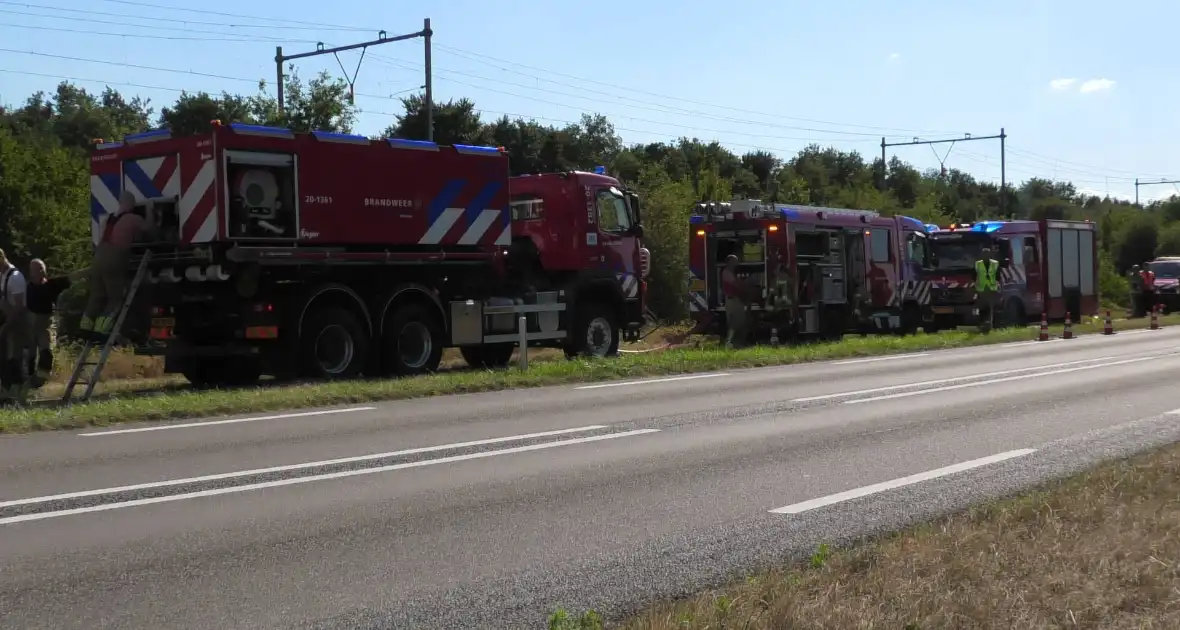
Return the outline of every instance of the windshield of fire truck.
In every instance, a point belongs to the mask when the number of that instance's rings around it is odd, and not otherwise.
[[[1166,278],[1173,279],[1180,278],[1180,261],[1156,261],[1148,264],[1147,268],[1154,273],[1157,278]]]
[[[980,259],[985,241],[978,239],[949,239],[935,237],[932,241],[932,248],[935,258],[935,268],[940,271],[959,271],[973,269],[976,261]]]
[[[599,189],[597,197],[598,217],[600,228],[606,232],[624,233],[631,229],[632,225],[631,214],[624,195],[615,187]]]

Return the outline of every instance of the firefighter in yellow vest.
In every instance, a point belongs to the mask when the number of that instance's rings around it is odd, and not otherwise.
[[[976,280],[976,306],[979,317],[979,326],[981,331],[988,332],[994,325],[994,315],[996,296],[999,289],[998,277],[999,262],[992,258],[992,252],[990,248],[984,247],[981,258],[975,262]]]

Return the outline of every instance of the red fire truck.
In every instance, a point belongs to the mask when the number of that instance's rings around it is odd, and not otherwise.
[[[739,256],[739,276],[761,289],[761,296],[750,305],[759,339],[777,336],[787,339],[808,336],[839,338],[846,332],[912,332],[929,319],[928,308],[929,293],[920,275],[930,262],[925,225],[909,217],[882,217],[877,212],[796,205],[762,203],[758,200],[739,200],[699,204],[690,219],[689,252],[690,273],[689,308],[697,322],[694,332],[719,334],[725,329],[723,296],[719,277],[729,254]]]
[[[989,246],[1000,265],[996,320],[1002,324],[1021,325],[1040,318],[1043,311],[1050,320],[1064,320],[1067,311],[1075,321],[1083,315],[1098,315],[1098,242],[1095,225],[1090,222],[1047,220],[1011,220],[953,224],[947,228],[929,227],[935,267],[928,275],[935,328],[942,329],[978,323],[978,313],[975,307],[975,261],[980,259],[983,247]]]
[[[269,126],[215,123],[211,133],[176,138],[165,128],[98,145],[91,157],[91,219],[95,241],[123,189],[154,208],[158,229],[150,249],[148,277],[140,291],[151,307],[150,333],[156,345],[140,352],[165,355],[167,369],[200,384],[237,384],[255,382],[261,374],[330,378],[369,374],[417,374],[437,369],[443,347],[458,347],[469,364],[485,366],[506,365],[519,338],[518,319],[526,316],[528,344],[562,347],[567,354],[612,355],[622,339],[636,338],[643,321],[647,251],[642,248],[638,197],[604,174],[580,171],[509,178],[508,156],[501,149],[317,132],[306,134]]]

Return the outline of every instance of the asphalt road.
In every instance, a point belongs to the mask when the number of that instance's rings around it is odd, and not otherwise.
[[[1180,328],[756,370],[430,399],[329,410],[0,438],[0,628],[538,628],[557,606],[622,614],[656,597],[684,594],[746,571],[810,554],[820,542],[840,543],[922,519],[1162,442],[1180,440],[1180,403]]]

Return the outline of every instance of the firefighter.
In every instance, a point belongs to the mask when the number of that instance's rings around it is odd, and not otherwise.
[[[1132,317],[1134,318],[1143,317],[1145,313],[1142,297],[1143,287],[1143,279],[1140,266],[1136,264],[1131,267],[1129,275],[1130,297]]]
[[[27,307],[30,313],[32,331],[30,340],[32,351],[28,358],[30,381],[30,388],[37,388],[44,384],[51,375],[53,362],[52,342],[50,334],[50,328],[57,298],[74,282],[79,280],[88,273],[88,269],[79,270],[67,275],[49,278],[45,263],[40,259],[34,259],[30,261],[27,291]]]
[[[25,352],[29,345],[29,319],[26,300],[26,280],[17,268],[9,262],[4,252],[0,249],[0,310],[5,318],[0,328],[0,391],[0,400],[23,402],[26,393]]]
[[[148,204],[143,216],[133,212],[136,202],[134,194],[127,189],[121,193],[118,211],[107,218],[100,242],[95,249],[89,280],[89,291],[88,302],[78,327],[84,332],[104,336],[110,333],[121,306],[126,286],[126,273],[132,246],[137,237],[150,231],[154,221],[152,206]]]
[[[1141,297],[1140,299],[1143,311],[1145,315],[1153,310],[1156,304],[1156,298],[1155,275],[1148,265],[1139,272],[1141,280]]]
[[[725,301],[725,307],[727,330],[726,346],[733,348],[741,347],[746,345],[749,336],[748,323],[748,309],[745,298],[746,287],[737,276],[739,260],[737,256],[731,254],[726,258],[726,262],[721,275],[721,283]]]
[[[976,307],[978,311],[980,331],[989,332],[994,324],[994,305],[999,286],[997,277],[999,265],[998,261],[992,258],[992,250],[988,247],[983,247],[981,258],[975,262],[976,278]]]

